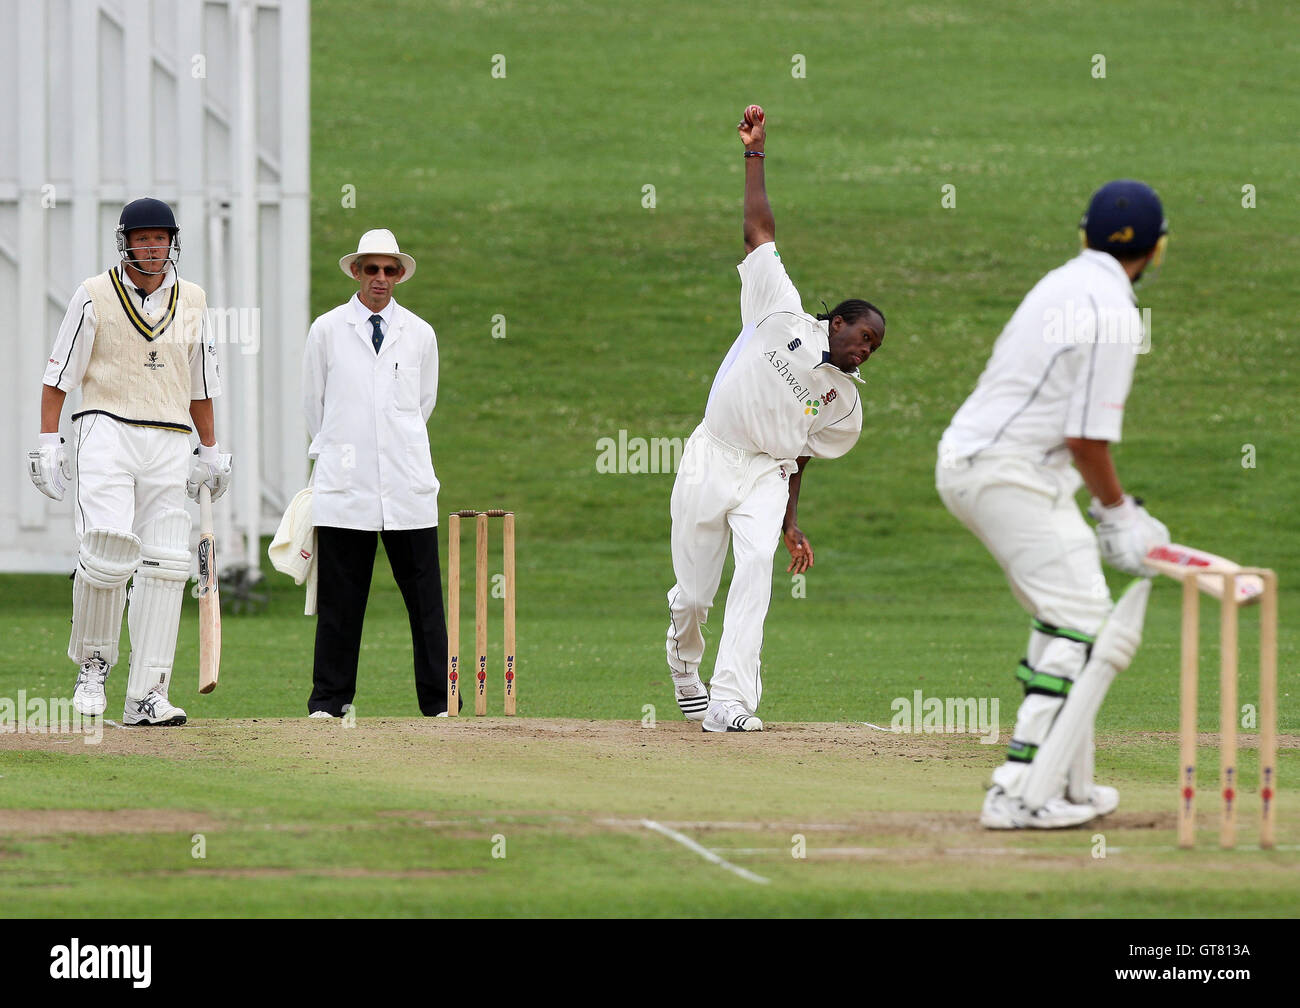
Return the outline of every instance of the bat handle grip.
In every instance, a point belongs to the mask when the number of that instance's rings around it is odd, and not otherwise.
[[[212,505],[209,486],[205,483],[200,485],[198,495],[200,510],[200,531],[204,534],[211,534],[213,530]]]

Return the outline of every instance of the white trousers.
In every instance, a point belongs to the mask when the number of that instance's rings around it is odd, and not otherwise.
[[[1097,540],[1073,498],[1082,481],[1072,466],[1048,467],[1014,456],[997,456],[947,464],[941,459],[936,469],[936,487],[946,508],[978,537],[1001,566],[1015,597],[1032,617],[1062,630],[1095,636],[1113,607],[1102,570]],[[1026,655],[1033,670],[1047,676],[1075,681],[1086,662],[1087,646],[1068,639],[1033,631]],[[1044,741],[1062,702],[1061,698],[1029,692],[1018,711],[1012,745],[1039,746]],[[994,772],[993,780],[1016,795],[1029,764],[1010,761]]]
[[[88,528],[108,528],[140,536],[150,521],[166,510],[186,508],[185,486],[192,460],[188,433],[179,431],[125,424],[101,414],[90,414],[80,418],[76,441],[76,492],[74,520],[78,541]]]
[[[729,544],[734,543],[734,572],[726,603],[723,630],[710,683],[712,700],[740,702],[748,713],[756,713],[762,693],[760,659],[764,622],[770,601],[773,563],[788,499],[788,475],[795,462],[739,450],[714,438],[701,423],[687,443],[671,496],[671,547],[676,583],[668,594],[671,619],[667,634],[667,660],[675,675],[697,674],[706,648],[702,630],[718,588]]]
[[[79,544],[89,529],[108,529],[135,535],[141,540],[142,561],[146,564],[169,558],[189,545],[173,542],[153,521],[168,511],[185,511],[185,485],[191,462],[189,439],[185,432],[125,424],[99,413],[81,417],[76,438],[76,489],[74,519]],[[183,585],[173,578],[151,576],[146,566],[139,566],[133,575],[128,618],[132,649],[127,701],[142,699],[158,683],[165,688],[173,665],[177,629],[183,598]],[[74,588],[73,638],[68,655],[76,662],[81,661],[75,645],[89,623],[94,625],[93,604]],[[105,617],[115,642],[120,634],[121,608]],[[176,527],[174,519],[163,522],[163,529]],[[120,595],[113,606],[122,606]]]

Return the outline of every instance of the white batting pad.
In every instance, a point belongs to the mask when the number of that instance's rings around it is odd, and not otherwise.
[[[132,534],[105,528],[94,528],[86,531],[81,540],[73,590],[73,616],[68,656],[79,664],[98,654],[110,667],[118,661],[121,623],[126,597],[126,585],[140,558],[140,540]]]
[[[1070,764],[1067,775],[1066,799],[1075,804],[1087,804],[1093,791],[1095,751],[1094,736],[1094,727],[1090,725]]]
[[[1152,582],[1142,579],[1132,584],[1119,599],[1094,643],[1090,659],[1072,688],[1043,744],[1039,749],[1025,778],[1023,800],[1030,809],[1039,809],[1051,799],[1061,795],[1072,766],[1077,774],[1086,769],[1081,763],[1080,747],[1090,743],[1096,715],[1115,676],[1129,665],[1140,643]]]
[[[127,692],[127,701],[143,699],[153,687],[161,685],[165,694],[172,669],[184,590],[189,579],[190,563],[189,541],[191,525],[190,516],[183,510],[170,510],[162,513],[143,529],[140,560],[132,585],[128,618],[131,647]]]

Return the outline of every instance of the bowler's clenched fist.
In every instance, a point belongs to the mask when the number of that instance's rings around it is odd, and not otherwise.
[[[744,112],[742,121],[738,124],[738,129],[742,142],[747,150],[753,150],[762,151],[765,138],[765,113],[761,107],[755,104],[747,107]]]

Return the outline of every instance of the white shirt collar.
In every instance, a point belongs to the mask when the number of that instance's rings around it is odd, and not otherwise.
[[[351,307],[354,321],[369,324],[370,317],[374,314],[379,314],[383,321],[386,329],[392,326],[396,303],[395,299],[391,298],[383,310],[377,313],[373,312],[360,301],[359,294],[354,294],[349,303]]]
[[[1108,253],[1096,249],[1085,248],[1080,253],[1079,258],[1094,265],[1108,273],[1117,282],[1123,285],[1132,301],[1136,304],[1137,300],[1131,281],[1123,267],[1116,258]]]
[[[176,272],[174,266],[167,270],[159,287],[151,294],[143,296],[146,298],[151,297],[167,290],[176,283]],[[117,269],[122,283],[127,290],[139,296],[138,289],[126,272],[125,263],[119,262]]]

